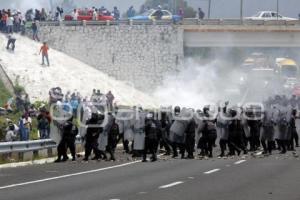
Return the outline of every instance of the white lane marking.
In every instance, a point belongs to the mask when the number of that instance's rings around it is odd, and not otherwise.
[[[137,194],[147,194],[147,192],[140,192]]]
[[[0,169],[10,168],[23,167],[33,165],[40,165],[49,163],[53,163],[56,159],[57,158],[45,158],[47,159],[43,159],[31,161],[22,162],[14,163],[1,164],[0,167]]]
[[[246,160],[240,160],[234,163],[235,164],[237,165],[242,163],[245,162],[246,162]]]
[[[209,174],[219,171],[221,169],[215,169],[211,170],[203,173],[205,174]]]
[[[227,164],[226,167],[230,167],[232,165]]]
[[[163,189],[175,186],[183,183],[182,181],[178,181],[178,182],[171,183],[166,185],[160,186],[159,189]]]
[[[119,199],[109,199],[112,200],[121,200]]]
[[[47,173],[58,173],[58,171],[44,171]]]
[[[119,165],[117,165],[109,167],[103,168],[87,171],[70,174],[54,177],[48,178],[32,181],[20,183],[4,186],[0,187],[0,191],[1,190],[9,188],[13,188],[15,187],[28,185],[38,183],[44,182],[61,179],[70,177],[83,175],[85,174],[89,174],[93,173],[107,170],[111,169],[118,168],[130,165],[141,162],[140,160],[138,161],[137,161],[126,163]]]
[[[193,177],[188,177],[188,179],[196,179]]]

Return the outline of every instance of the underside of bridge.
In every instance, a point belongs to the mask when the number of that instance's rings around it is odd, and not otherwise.
[[[184,30],[184,43],[185,47],[300,47],[300,31],[296,30],[292,31],[282,30],[239,30],[241,31],[233,30],[224,30],[226,29],[210,30],[201,29],[197,30]]]

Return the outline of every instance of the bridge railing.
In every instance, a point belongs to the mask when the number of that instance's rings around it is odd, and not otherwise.
[[[61,25],[70,26],[94,26],[117,25],[170,25],[174,24],[179,25],[217,25],[222,25],[227,26],[225,25],[240,26],[300,26],[300,20],[257,20],[246,19],[242,20],[238,19],[205,19],[201,20],[193,18],[186,18],[179,22],[175,22],[172,20],[131,20],[125,19],[114,21],[50,21],[40,22],[40,26],[57,26]]]

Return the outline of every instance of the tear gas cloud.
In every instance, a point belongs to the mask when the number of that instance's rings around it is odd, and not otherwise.
[[[201,65],[192,59],[185,59],[184,68],[177,74],[167,75],[163,83],[154,93],[155,98],[165,106],[170,105],[177,105],[196,108],[202,108],[204,105],[217,103],[219,101],[233,100],[236,102],[237,99],[228,99],[230,96],[239,98],[242,95],[238,89],[238,82],[242,74],[237,71],[231,70],[226,70],[226,73],[222,72],[225,67],[229,67],[220,60],[215,60],[205,65]]]
[[[265,72],[257,72],[263,75],[261,76],[257,74],[250,78],[248,73],[241,70],[242,61],[240,64],[229,62],[230,58],[224,58],[224,54],[217,58],[215,58],[205,64],[200,64],[192,58],[185,59],[182,69],[181,68],[177,74],[170,74],[166,76],[161,86],[154,91],[154,96],[164,106],[176,106],[176,105],[198,109],[206,105],[213,105],[221,103],[222,106],[225,101],[230,101],[230,105],[237,104],[260,103],[263,101],[276,94],[281,94],[291,95],[291,90],[289,91],[283,90],[279,79],[276,75],[272,75],[271,79],[262,74]],[[273,57],[274,63],[276,57],[284,57],[287,55],[283,53],[281,55],[278,50],[275,54],[268,52],[268,56]],[[248,76],[248,82],[244,79]]]

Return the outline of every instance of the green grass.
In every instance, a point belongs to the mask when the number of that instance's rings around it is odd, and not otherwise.
[[[12,113],[4,116],[0,116],[0,141],[4,138],[6,133],[5,134],[5,129],[7,125],[7,121],[6,119],[8,118],[14,121],[14,123],[17,123],[19,118],[20,118],[21,114],[22,113]],[[6,89],[2,81],[0,79],[0,105],[2,108],[6,104],[8,99],[12,96],[10,92]]]
[[[2,81],[0,79],[0,106],[3,107],[5,106],[3,105],[5,105],[7,101],[11,96],[10,92],[6,89]],[[6,127],[6,117],[2,116],[0,116],[0,140],[4,138],[5,134],[4,130]]]
[[[0,116],[0,141],[4,139],[5,137],[6,132],[5,130],[7,126],[7,119],[9,119],[13,121],[13,123],[18,124],[18,122],[23,113],[20,112],[15,112],[2,116]],[[2,108],[6,104],[8,99],[12,96],[8,90],[5,87],[2,81],[0,79],[0,105]],[[33,129],[31,131],[30,136],[30,140],[38,139],[38,136],[37,131],[38,133],[37,126],[37,121],[34,117],[34,119],[32,119],[32,125]],[[16,86],[19,87],[20,92],[21,92],[25,89],[17,83]]]
[[[2,81],[0,79],[0,106],[3,107],[6,103],[7,101],[11,96],[10,92],[6,89]]]

